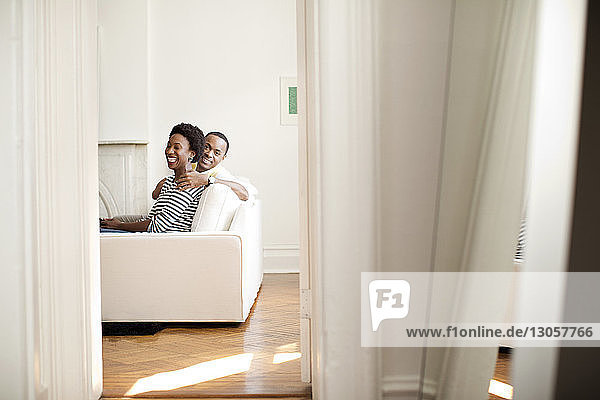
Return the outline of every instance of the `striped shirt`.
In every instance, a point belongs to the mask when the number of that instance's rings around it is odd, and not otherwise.
[[[518,235],[517,242],[516,250],[514,258],[514,263],[523,263],[525,258],[526,236],[526,220],[524,217],[521,221],[520,231]]]
[[[176,188],[175,176],[171,175],[165,180],[158,198],[152,207],[148,215],[150,222],[147,228],[147,232],[188,232],[190,231],[194,215],[198,206],[200,196],[205,188],[205,187],[187,189],[182,191]]]

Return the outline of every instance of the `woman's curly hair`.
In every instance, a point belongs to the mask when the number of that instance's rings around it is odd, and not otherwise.
[[[197,162],[202,155],[205,143],[205,138],[202,130],[195,126],[187,123],[180,123],[172,128],[169,137],[175,134],[179,134],[185,137],[189,144],[190,150],[194,150],[195,155],[191,162],[193,163]]]

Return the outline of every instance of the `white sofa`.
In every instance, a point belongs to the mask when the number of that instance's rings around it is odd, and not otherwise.
[[[189,322],[242,322],[246,320],[262,282],[263,270],[262,265],[261,206],[259,201],[252,198],[245,202],[240,202],[230,189],[222,185],[215,184],[205,189],[192,228],[195,232],[154,234],[148,233],[100,233],[102,284],[102,320],[106,322],[148,322],[152,321]]]

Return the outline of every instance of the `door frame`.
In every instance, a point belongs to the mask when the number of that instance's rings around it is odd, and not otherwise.
[[[15,232],[14,243],[20,245],[23,273],[20,281],[22,296],[14,298],[14,306],[20,308],[25,315],[22,329],[24,338],[23,354],[26,358],[25,381],[22,385],[26,399],[98,399],[102,392],[102,344],[98,216],[97,139],[98,116],[96,35],[97,17],[97,0],[11,0],[11,32],[12,50],[9,55],[12,62],[14,85],[14,106],[11,110],[17,147],[23,151],[16,165],[10,166],[20,173],[22,183],[15,195],[21,206],[21,221]]]
[[[537,4],[536,39],[534,58],[533,98],[531,108],[528,160],[529,189],[527,209],[527,242],[525,262],[522,270],[526,272],[568,272],[576,181],[583,74],[586,34],[587,0],[575,0],[568,2],[559,2],[551,0],[539,0]],[[521,348],[515,355],[513,365],[513,384],[521,398],[553,398],[556,390],[560,348],[556,347],[541,348]],[[536,304],[529,301],[528,286],[517,287],[516,321],[533,321],[537,319]],[[554,313],[553,320],[560,321],[567,296],[566,287],[562,286],[554,295],[554,304],[544,305]]]
[[[299,115],[298,122],[299,219],[300,247],[299,269],[300,273],[301,333],[301,375],[303,382],[312,382],[313,398],[321,398],[319,385],[322,369],[319,363],[321,351],[323,344],[319,333],[321,329],[321,295],[319,262],[321,229],[320,218],[320,205],[321,197],[319,176],[320,168],[320,156],[318,150],[319,139],[318,116],[317,43],[316,45],[315,2],[308,0],[296,0],[297,44],[297,74]]]

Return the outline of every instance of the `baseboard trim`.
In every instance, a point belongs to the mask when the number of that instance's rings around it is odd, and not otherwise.
[[[382,379],[381,391],[383,400],[411,400],[419,398],[420,388],[420,380],[418,375],[395,375],[391,376],[384,376]],[[426,378],[423,383],[423,394],[422,399],[432,400],[436,398],[437,389],[437,385],[435,381]]]
[[[264,247],[264,254],[263,269],[265,273],[299,273],[299,245],[268,245]]]

